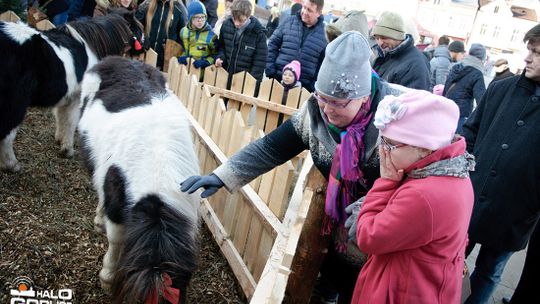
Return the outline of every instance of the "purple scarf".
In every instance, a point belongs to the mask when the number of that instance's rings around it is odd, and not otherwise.
[[[331,124],[328,126],[331,132],[338,132],[341,140],[337,147],[333,157],[327,190],[325,204],[325,212],[328,217],[327,221],[323,227],[323,234],[330,234],[332,227],[336,226],[345,231],[344,223],[347,218],[345,208],[351,203],[363,196],[366,192],[364,185],[366,184],[363,173],[360,167],[364,159],[365,147],[363,140],[363,136],[372,116],[369,112],[371,105],[371,97],[362,106],[349,126],[344,130],[339,129]]]

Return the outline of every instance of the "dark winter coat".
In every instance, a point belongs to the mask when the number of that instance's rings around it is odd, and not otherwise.
[[[217,58],[223,59],[223,67],[228,71],[230,75],[242,71],[248,71],[258,82],[262,80],[268,48],[266,42],[266,30],[256,18],[252,16],[250,18],[251,22],[238,38],[236,35],[237,30],[231,17],[227,18],[224,22],[220,30],[220,34],[218,44],[218,53]]]
[[[415,47],[414,42],[411,36],[407,35],[406,39],[398,46],[394,49],[383,55],[382,50],[376,45],[379,55],[375,60],[373,64],[373,68],[382,78],[391,83],[395,83],[410,88],[416,89],[429,90],[431,86],[429,62],[425,56]]]
[[[302,71],[300,81],[307,90],[313,91],[318,72],[324,58],[325,50],[327,43],[324,28],[324,18],[320,16],[317,23],[311,28],[309,28],[310,32],[302,42],[303,31],[308,29],[304,26],[299,13],[283,21],[274,32],[268,43],[268,56],[266,60],[266,76],[281,81],[283,67],[287,64],[294,60],[298,60],[301,64]]]
[[[164,46],[168,38],[179,43],[181,43],[179,34],[181,29],[187,24],[187,9],[180,1],[174,1],[173,18],[169,25],[168,32],[165,30],[170,4],[172,0],[157,0],[157,5],[155,13],[151,22],[151,30],[146,40],[147,44],[145,47],[150,47],[158,54],[157,63],[157,67],[162,67],[164,59]],[[148,26],[146,23],[146,16],[148,9],[148,5],[150,1],[145,1],[138,9],[136,15],[140,22],[146,27]]]
[[[540,215],[540,198],[539,191],[540,169],[540,127],[540,97],[535,94],[538,84],[522,75],[505,79],[492,83],[480,101],[478,106],[463,126],[464,135],[467,141],[467,148],[476,158],[476,170],[470,173],[475,195],[475,204],[469,230],[470,240],[498,250],[517,251],[524,248]]]
[[[495,81],[503,79],[514,76],[515,74],[510,71],[510,69],[505,69],[504,71],[500,73],[496,73],[496,74],[492,81]]]
[[[485,86],[483,74],[481,71],[482,67],[480,59],[470,56],[466,56],[462,62],[453,66],[448,75],[443,93],[444,96],[454,101],[459,106],[460,112],[460,117],[469,117],[473,108],[473,102],[474,98],[478,102],[482,97],[485,91]]]
[[[271,15],[268,20],[267,23],[266,27],[267,33],[267,37],[270,38],[273,33],[278,26],[279,24],[279,17],[272,19],[273,16]]]
[[[218,19],[217,10],[218,4],[218,0],[201,0],[201,1],[204,5],[206,9],[207,15],[207,22],[213,27],[214,27]]]
[[[68,10],[69,8],[69,3],[65,0],[53,0],[49,2],[49,0],[39,0],[39,6],[44,8],[43,9],[46,13],[47,17],[52,21],[52,20],[55,16]],[[42,6],[46,4],[45,8]]]

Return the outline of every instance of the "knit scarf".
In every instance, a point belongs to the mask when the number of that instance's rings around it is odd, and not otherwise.
[[[340,142],[336,147],[332,162],[326,196],[325,205],[325,211],[327,216],[323,228],[323,234],[330,234],[333,226],[337,226],[341,230],[345,231],[344,225],[347,215],[345,208],[351,203],[362,196],[366,194],[366,188],[362,185],[366,185],[363,173],[360,167],[364,159],[365,147],[363,140],[363,136],[372,116],[369,111],[371,106],[371,97],[362,106],[349,126],[342,130],[329,123],[328,126],[331,132],[339,133],[340,138]],[[336,248],[339,250],[345,248]]]

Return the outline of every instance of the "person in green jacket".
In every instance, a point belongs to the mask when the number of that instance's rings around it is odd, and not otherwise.
[[[214,63],[217,52],[217,37],[207,21],[207,14],[204,5],[200,2],[191,2],[188,7],[188,24],[180,30],[180,43],[184,50],[183,56],[178,57],[179,64],[187,65],[187,59],[191,57],[194,59],[194,66],[197,68],[203,69]]]

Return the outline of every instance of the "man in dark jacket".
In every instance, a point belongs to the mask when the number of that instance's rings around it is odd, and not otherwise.
[[[496,74],[492,81],[495,81],[503,79],[509,77],[514,76],[514,73],[511,72],[506,59],[498,59],[494,64],[494,69],[496,73]]]
[[[540,158],[538,154],[540,146],[540,100],[540,25],[536,25],[524,35],[524,40],[527,44],[528,53],[525,59],[526,66],[523,74],[492,83],[480,101],[478,106],[464,125],[463,134],[467,141],[467,148],[476,158],[476,169],[470,175],[474,190],[475,202],[469,229],[469,245],[466,251],[467,255],[472,251],[476,243],[481,244],[475,267],[471,277],[471,294],[466,303],[486,303],[500,281],[505,265],[512,254],[525,248],[528,240],[540,215],[540,197],[538,193],[538,187],[540,172]]]
[[[249,73],[260,82],[262,80],[266,58],[268,50],[266,42],[266,31],[257,18],[251,16],[252,6],[250,0],[235,0],[231,7],[231,17],[225,20],[220,30],[220,34],[218,44],[218,53],[215,65],[219,67],[223,67],[229,72],[229,79],[235,73],[245,71]]]
[[[266,60],[266,76],[281,81],[283,67],[293,60],[297,60],[301,63],[302,71],[300,81],[305,88],[311,92],[314,90],[314,84],[318,74],[319,68],[324,58],[324,53],[327,42],[325,36],[324,23],[324,19],[321,15],[324,4],[324,0],[305,0],[301,12],[289,18],[284,22],[280,24],[271,37],[268,43],[268,56]]]
[[[456,102],[460,109],[460,117],[456,132],[462,134],[462,125],[470,115],[473,109],[473,100],[479,101],[482,97],[485,91],[485,86],[483,74],[483,63],[486,58],[486,49],[480,44],[472,44],[468,55],[459,63],[453,66],[446,81],[443,93],[444,96]]]
[[[429,90],[431,86],[429,61],[415,46],[411,35],[405,33],[405,27],[403,19],[399,14],[392,12],[383,12],[379,19],[372,29],[372,34],[376,41],[375,52],[377,56],[373,63],[373,69],[384,79],[389,82],[399,84],[403,86],[416,89]]]

